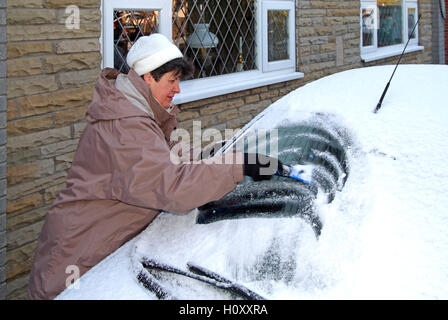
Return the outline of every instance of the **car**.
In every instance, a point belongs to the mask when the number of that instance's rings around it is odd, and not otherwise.
[[[448,84],[448,65],[406,65],[398,66],[379,111],[373,112],[394,69],[393,65],[358,68],[333,74],[304,85],[276,101],[245,126],[225,145],[251,152],[256,151],[276,155],[283,164],[307,166],[313,168],[312,185],[280,176],[266,182],[255,182],[247,178],[233,191],[220,200],[200,207],[185,215],[163,212],[142,232],[90,270],[60,294],[55,299],[212,299],[448,299],[448,176],[448,101],[446,95]]]

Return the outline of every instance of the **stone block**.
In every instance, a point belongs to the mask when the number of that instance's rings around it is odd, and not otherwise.
[[[78,71],[67,72],[58,74],[60,84],[63,89],[67,88],[91,85],[95,84],[100,74],[100,68],[86,70]]]
[[[25,213],[16,215],[12,217],[8,216],[7,225],[7,232],[12,232],[19,229],[30,226],[43,221],[50,207],[51,206],[45,206],[29,211]]]
[[[12,279],[7,278],[7,288],[6,293],[8,301],[9,300],[23,300],[27,299],[27,294],[26,290],[28,285],[29,279],[29,274],[24,274],[26,275],[22,275],[19,277],[15,277]]]
[[[79,107],[59,112],[55,112],[54,114],[55,124],[56,126],[60,126],[70,124],[79,121],[83,120],[86,118],[85,113],[86,115],[87,107],[85,106],[81,106],[83,107]]]
[[[51,205],[51,204],[58,194],[60,190],[62,190],[65,186],[66,185],[65,182],[60,184],[59,184],[45,189],[44,195],[44,199],[46,204]]]
[[[56,11],[47,9],[25,8],[8,8],[7,11],[7,21],[8,25],[29,25],[50,24],[54,24],[56,20]]]
[[[75,5],[79,7],[93,7],[97,8],[100,6],[100,2],[96,0],[46,0],[46,6],[49,8],[64,8],[71,5]]]
[[[10,8],[44,8],[44,0],[16,0],[12,1],[7,1],[7,7]]]
[[[39,147],[44,145],[58,142],[71,139],[71,132],[70,127],[66,127],[58,128],[37,132],[18,136],[8,137],[8,153],[11,153],[23,150]]]
[[[198,118],[199,116],[199,112],[197,111],[183,111],[179,113],[177,118],[178,120],[179,121],[183,121]]]
[[[23,77],[40,74],[42,71],[42,67],[41,58],[37,57],[31,58],[22,58],[10,60],[7,61],[7,73],[8,77]]]
[[[79,138],[82,134],[87,124],[87,121],[82,121],[84,122],[80,122],[73,124],[74,132],[74,138]]]
[[[38,76],[16,79],[12,78],[8,78],[7,85],[8,99],[24,96],[47,92],[54,91],[58,89],[56,82],[55,76],[41,75],[43,76]]]
[[[12,186],[16,184],[21,183],[43,177],[53,174],[55,170],[54,161],[53,159],[46,159],[38,161],[24,164],[16,166],[9,166],[8,169],[8,177],[7,175],[8,186]]]
[[[80,29],[67,29],[65,25],[57,25],[53,24],[49,25],[14,25],[8,26],[7,35],[8,42],[21,41],[46,40],[53,40],[75,38],[90,38],[99,37],[101,32],[100,24],[97,23],[93,24],[81,24]]]
[[[40,149],[42,158],[47,158],[59,156],[64,154],[69,153],[76,151],[78,144],[79,140],[78,139],[74,139],[72,140],[68,140],[46,145],[41,147]]]
[[[7,213],[8,217],[12,217],[16,215],[36,208],[42,205],[43,203],[43,198],[41,193],[36,193],[16,199],[7,201]]]
[[[238,109],[236,108],[234,109],[228,110],[224,112],[220,113],[217,115],[218,119],[218,123],[219,123],[233,119],[237,118],[238,116]]]
[[[101,19],[101,12],[98,7],[96,8],[79,8],[79,12],[80,22],[81,24],[88,23],[100,23]],[[57,9],[56,18],[57,23],[61,24],[65,24],[67,20],[73,13],[73,11],[71,10],[66,11],[65,7],[62,9]]]
[[[65,182],[67,174],[64,170],[64,172],[57,172],[53,175],[42,178],[36,179],[31,181],[8,187],[8,201],[12,200],[28,195],[38,192],[52,186]]]
[[[20,135],[50,129],[53,127],[53,118],[51,114],[47,115],[49,114],[41,116],[37,116],[30,118],[21,119],[8,122],[7,132],[9,137]]]
[[[27,226],[23,228],[17,229],[13,231],[9,231],[7,235],[7,256],[10,251],[18,248],[33,241],[37,240],[42,229],[44,221],[40,221],[40,222]]]
[[[52,46],[51,42],[38,42],[32,41],[34,42],[21,42],[17,43],[17,42],[7,44],[7,54],[8,58],[15,58],[25,56],[32,54],[44,54],[52,52]]]
[[[237,99],[229,100],[223,100],[222,102],[212,105],[201,108],[200,111],[201,116],[204,115],[208,115],[216,113],[232,108],[238,107],[244,105],[244,100],[241,98]]]
[[[71,166],[75,153],[76,152],[73,152],[65,154],[55,157],[55,170],[57,171],[68,170]]]
[[[91,69],[95,67],[100,67],[101,59],[101,54],[98,52],[91,52],[87,53],[82,53],[48,56],[43,59],[44,63],[44,69],[46,73],[64,72]]]
[[[83,86],[85,87],[70,89],[60,90],[49,93],[40,94],[16,99],[19,107],[20,113],[23,117],[46,113],[58,110],[63,110],[72,107],[86,105],[91,101],[93,89],[93,86]]]
[[[61,40],[56,43],[56,53],[61,54],[79,52],[87,52],[100,51],[100,45],[98,39],[92,38],[94,39]]]
[[[31,269],[31,265],[34,257],[34,253],[38,242],[33,242],[23,246],[14,250],[8,251],[7,256],[7,264],[8,268],[7,273],[7,278],[11,279],[21,274],[29,272]]]

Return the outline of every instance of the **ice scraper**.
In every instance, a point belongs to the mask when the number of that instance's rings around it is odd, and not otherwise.
[[[305,183],[305,184],[312,185],[313,167],[312,165],[293,165],[291,166],[283,164],[282,166],[282,170],[277,170],[276,175],[280,176],[287,177],[298,180]]]

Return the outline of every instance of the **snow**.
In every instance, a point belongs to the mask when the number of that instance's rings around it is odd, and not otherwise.
[[[78,289],[67,288],[57,299],[155,299],[154,295],[142,287],[136,280],[135,273],[140,257],[145,256],[185,269],[186,262],[191,261],[239,282],[270,299],[448,299],[448,174],[448,104],[446,98],[448,83],[448,66],[436,65],[399,65],[379,112],[372,113],[395,66],[382,66],[356,69],[335,74],[305,85],[272,104],[252,127],[259,128],[270,128],[306,117],[307,112],[323,112],[335,114],[338,124],[351,133],[354,144],[350,152],[350,175],[344,187],[330,204],[316,200],[318,213],[323,223],[322,235],[317,239],[309,225],[299,218],[280,218],[270,219],[256,218],[221,221],[204,225],[195,224],[197,209],[184,216],[163,212],[147,229],[89,271],[80,280]],[[293,272],[287,280],[260,274],[260,260],[272,254],[281,261],[280,265]],[[189,299],[187,288],[179,288],[175,294]]]

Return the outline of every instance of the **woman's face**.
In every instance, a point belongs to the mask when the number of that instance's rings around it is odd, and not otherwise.
[[[176,71],[171,71],[166,73],[160,78],[158,82],[154,79],[150,73],[144,74],[144,79],[151,89],[154,97],[164,108],[168,108],[171,104],[173,98],[175,94],[180,92],[179,83],[179,75],[176,75]]]

